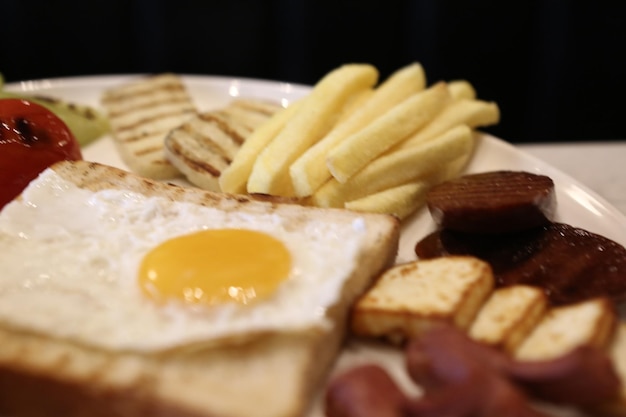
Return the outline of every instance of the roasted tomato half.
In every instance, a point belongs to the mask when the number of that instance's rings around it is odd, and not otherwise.
[[[21,193],[28,183],[49,166],[59,161],[66,160],[77,160],[82,158],[79,145],[75,137],[62,120],[49,110],[37,104],[22,99],[0,99],[0,208]]]

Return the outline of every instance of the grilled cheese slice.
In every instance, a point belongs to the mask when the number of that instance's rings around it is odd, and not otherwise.
[[[353,334],[366,337],[385,338],[394,343],[400,343],[407,339],[418,335],[435,322],[441,320],[448,321],[464,329],[471,324],[482,305],[493,290],[494,282],[492,271],[488,264],[476,258],[460,256],[420,260],[396,266],[385,272],[374,285],[354,306],[352,312],[351,327]]]
[[[166,179],[179,176],[180,172],[166,159],[164,151],[164,141],[167,134],[174,128],[179,126],[196,113],[196,108],[181,78],[173,74],[162,74],[143,78],[106,90],[102,97],[102,103],[110,122],[114,142],[122,159],[134,173],[153,179]]]
[[[225,109],[226,113],[235,121],[245,126],[250,130],[254,130],[264,123],[278,111],[284,108],[279,103],[262,99],[246,98],[237,98],[230,103]]]
[[[476,319],[469,328],[469,336],[476,341],[486,344],[510,353],[514,351],[539,322],[547,311],[548,301],[544,291],[540,288],[524,285],[515,285],[496,289],[480,310]]]
[[[171,130],[167,135],[164,142],[166,158],[195,185],[206,190],[220,191],[218,181],[221,174],[230,164],[243,143],[254,130],[269,119],[273,114],[281,108],[278,104],[252,99],[237,99],[224,108],[201,113],[192,117],[181,125]]]

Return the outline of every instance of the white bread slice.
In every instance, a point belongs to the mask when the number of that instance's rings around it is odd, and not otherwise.
[[[179,172],[166,158],[164,152],[164,139],[171,129],[179,126],[197,112],[195,106],[181,78],[174,74],[167,73],[140,78],[104,91],[101,101],[109,120],[114,141],[122,159],[132,171],[142,176],[155,179],[166,179],[180,176]]]
[[[358,300],[352,310],[351,329],[355,335],[376,338],[383,337],[394,343],[400,343],[413,336],[417,336],[436,321],[443,320],[451,322],[464,330],[468,327],[493,289],[494,279],[490,265],[476,258],[463,256],[450,256],[426,260],[419,260],[395,266],[384,273],[370,290]]]
[[[499,288],[495,290],[480,310],[475,320],[469,328],[469,336],[476,341],[495,347],[509,353],[513,352],[539,322],[547,310],[548,302],[545,292],[541,288],[524,285],[514,285],[507,287]]]
[[[343,287],[340,301],[326,313],[335,326],[325,331],[301,333],[283,332],[260,338],[243,345],[190,351],[154,354],[100,350],[38,334],[28,334],[6,328],[0,328],[0,414],[10,416],[155,416],[222,416],[227,417],[260,416],[299,416],[305,413],[330,368],[343,340],[347,315],[351,303],[371,285],[372,280],[395,261],[399,235],[399,222],[391,216],[356,213],[343,210],[328,210],[256,200],[250,197],[219,194],[152,181],[124,171],[93,163],[81,161],[60,163],[53,166],[55,172],[79,186],[91,190],[116,188],[219,208],[232,213],[268,212],[291,219],[293,227],[311,218],[326,222],[344,222],[363,221],[368,237],[352,275]]]
[[[269,119],[280,107],[267,102],[248,99],[238,99],[221,109],[201,113],[192,117],[181,125],[171,130],[166,136],[164,142],[164,148],[166,157],[176,168],[182,172],[191,183],[205,190],[220,191],[218,181],[221,174],[230,164],[243,143],[255,128]]]
[[[565,354],[580,346],[590,346],[604,349],[608,347],[613,339],[618,321],[617,313],[612,302],[605,298],[595,298],[573,304],[551,308],[528,336],[513,353],[514,358],[521,360],[549,360]]]

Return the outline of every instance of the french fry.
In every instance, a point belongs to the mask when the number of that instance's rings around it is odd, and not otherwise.
[[[447,83],[451,95],[453,99],[476,99],[477,97],[476,92],[472,84],[465,80],[454,80]]]
[[[329,151],[348,136],[362,129],[372,121],[415,93],[424,90],[426,81],[423,67],[418,63],[413,63],[402,68],[392,74],[374,90],[370,97],[359,107],[346,118],[339,123],[323,138],[310,148],[295,161],[290,168],[290,173],[294,188],[297,196],[309,196],[332,176],[326,165],[325,160]]]
[[[374,94],[375,88],[370,88],[354,95],[345,105],[343,109],[331,131],[348,119],[366,102],[370,99],[373,94]]]
[[[428,176],[428,180],[431,185],[435,185],[442,182],[450,180],[460,175],[466,167],[472,155],[475,148],[476,141],[474,139],[472,142],[472,150],[464,154],[443,166],[435,172]]]
[[[425,125],[440,111],[446,106],[451,99],[445,82],[440,82],[425,90],[417,93],[406,99],[378,118],[361,130],[349,136],[330,151],[326,160],[328,168],[334,178],[341,183],[343,183],[377,157]]]
[[[371,194],[419,179],[437,172],[451,162],[471,153],[473,148],[473,139],[472,130],[464,125],[457,125],[432,140],[413,147],[379,157],[345,183],[341,183],[333,178],[324,184],[310,199],[313,205],[324,207],[343,207],[345,202],[358,199]]]
[[[350,98],[362,91],[373,87],[377,83],[378,73],[376,68],[370,65],[362,64],[350,64],[338,68],[332,71],[319,81],[298,110],[278,134],[259,154],[254,164],[247,183],[247,191],[251,193],[261,193],[285,196],[293,196],[293,188],[289,174],[289,168],[294,161],[329,131],[336,122],[336,118]]]
[[[247,142],[251,153],[246,152],[245,145],[220,180],[223,191],[239,193],[257,193],[300,198],[300,202],[323,207],[342,207],[357,210],[391,213],[403,219],[423,205],[426,192],[432,185],[457,176],[463,171],[473,152],[475,128],[498,123],[500,116],[498,104],[477,99],[473,85],[465,80],[441,81],[426,89],[426,78],[421,64],[415,63],[399,69],[375,88],[378,72],[373,66],[365,64],[344,65],[330,72],[316,84],[309,95],[289,114],[283,110],[257,129]]]
[[[219,178],[219,185],[222,192],[235,193],[241,194],[246,193],[246,185],[254,163],[258,155],[282,129],[296,112],[306,98],[293,103],[284,109],[279,111],[275,114],[266,122],[254,130],[242,145],[230,164],[222,173]]]
[[[423,143],[435,137],[457,125],[464,124],[473,129],[498,123],[500,116],[499,108],[496,103],[477,100],[459,99],[451,103],[445,108],[428,124],[422,129],[417,132],[388,151],[390,153],[410,148],[418,144]]]
[[[433,172],[416,181],[414,181],[384,190],[347,202],[343,205],[347,209],[359,211],[393,214],[401,220],[406,218],[419,209],[423,207],[426,201],[426,195],[428,191],[432,186],[447,180],[457,177],[462,172],[470,158],[472,152],[468,152],[450,162]]]
[[[391,214],[397,217],[401,220],[407,217],[418,209],[424,205],[429,185],[426,181],[416,181],[394,187],[354,200],[345,203],[345,208],[350,210]]]

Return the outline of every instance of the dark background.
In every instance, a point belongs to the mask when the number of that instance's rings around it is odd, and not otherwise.
[[[221,1],[163,0],[72,0],[66,1],[0,0],[0,69],[7,82],[29,79],[81,75],[172,72],[191,74],[230,75],[313,84],[328,71],[346,62],[367,62],[378,66],[382,78],[414,60],[422,63],[430,82],[463,78],[471,82],[481,98],[499,103],[503,120],[488,131],[511,142],[603,140],[626,139],[624,117],[626,90],[626,1],[545,1],[355,0],[225,0]]]

